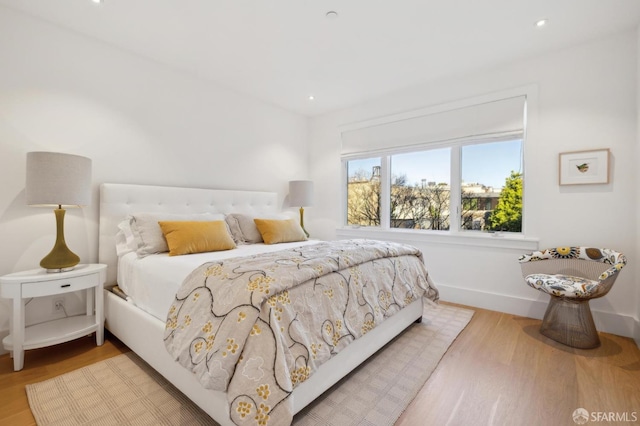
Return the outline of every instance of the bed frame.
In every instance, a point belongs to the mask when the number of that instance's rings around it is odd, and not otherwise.
[[[145,212],[198,213],[206,212],[225,213],[265,214],[278,212],[276,193],[265,192],[222,190],[103,183],[100,188],[99,262],[108,265],[106,287],[116,285],[117,267],[117,257],[115,249],[115,238],[118,224],[129,214]],[[175,386],[222,426],[233,426],[228,414],[229,407],[225,392],[204,389],[192,373],[175,362],[164,347],[163,338],[165,323],[105,289],[105,327]],[[295,388],[292,395],[295,414],[301,410],[414,322],[422,317],[423,303],[419,300],[414,302],[353,343],[323,365],[306,381]]]

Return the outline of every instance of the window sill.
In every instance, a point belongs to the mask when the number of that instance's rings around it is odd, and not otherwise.
[[[471,231],[467,232],[451,233],[444,231],[421,231],[397,229],[391,229],[387,230],[373,227],[344,227],[336,229],[336,234],[339,239],[368,238],[375,239],[396,241],[411,244],[422,243],[444,245],[456,245],[497,248],[506,249],[513,249],[521,251],[533,251],[538,250],[539,242],[538,238],[525,237],[521,235],[510,235],[503,233],[490,234]]]

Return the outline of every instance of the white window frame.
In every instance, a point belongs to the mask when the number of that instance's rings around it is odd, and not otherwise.
[[[522,232],[500,232],[490,233],[483,231],[465,230],[461,229],[461,155],[462,147],[513,140],[522,140],[523,160],[524,164],[524,154],[525,136],[523,132],[515,132],[477,137],[464,138],[452,141],[414,145],[365,153],[343,155],[341,159],[342,163],[342,226],[336,230],[339,238],[372,238],[401,240],[411,243],[430,241],[438,243],[489,246],[527,250],[537,250],[538,238],[526,238],[524,233],[526,216],[524,201],[522,214],[523,218]],[[449,219],[449,230],[419,230],[390,228],[391,156],[404,153],[433,150],[432,149],[451,148],[450,165],[450,204],[452,208]],[[381,173],[381,211],[380,226],[347,225],[348,161],[380,157]],[[523,202],[525,195],[525,182],[523,182]]]

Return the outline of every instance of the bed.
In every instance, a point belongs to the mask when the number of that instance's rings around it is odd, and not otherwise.
[[[135,253],[117,254],[116,249],[116,235],[122,222],[127,216],[141,212],[185,215],[207,213],[222,215],[237,213],[258,217],[276,217],[279,211],[276,193],[264,192],[202,189],[120,184],[101,184],[100,193],[99,262],[108,265],[107,286],[115,286],[119,280],[135,284],[152,271],[151,279],[154,283],[154,291],[136,289],[135,285],[125,286],[125,296],[105,289],[105,327],[167,379],[222,426],[242,423],[237,416],[231,420],[229,397],[225,391],[206,389],[201,384],[201,378],[176,363],[176,354],[170,354],[165,343],[167,336],[167,313],[176,301],[177,283],[191,268],[212,260],[206,253],[174,257],[184,259],[181,272],[163,269],[159,266],[166,254],[149,256],[143,262],[137,261]],[[286,399],[293,414],[298,412],[414,322],[422,317],[424,298],[419,297],[349,344],[317,368],[315,372],[295,387]],[[225,251],[222,259],[253,256],[262,251],[273,252],[283,250],[314,250],[324,244],[312,240],[296,243],[238,245],[236,249]],[[426,297],[437,301],[438,294],[432,283],[428,281]],[[152,264],[143,269],[138,263]],[[272,424],[278,424],[274,417]]]

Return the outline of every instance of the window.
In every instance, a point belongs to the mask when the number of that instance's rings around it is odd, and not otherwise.
[[[346,225],[377,227],[382,230],[407,229],[423,232],[430,231],[442,233],[503,232],[522,232],[523,152],[523,139],[526,127],[528,88],[521,88],[499,93],[490,94],[345,125],[341,130],[343,168],[346,172]]]
[[[450,195],[451,181],[450,162],[451,152],[450,148],[444,148],[390,155],[391,167],[390,227],[395,228],[448,230],[450,225],[449,218]]]
[[[498,140],[488,138],[427,145],[409,150],[405,149],[390,150],[382,155],[372,158],[345,159],[347,174],[347,224],[352,225],[380,227],[384,229],[408,229],[459,232],[465,231],[506,232],[522,232],[522,190],[523,186],[522,159],[522,139],[516,135]]]
[[[462,202],[461,217],[461,228],[467,230],[522,232],[522,139],[467,145],[461,147],[461,198]]]
[[[348,178],[347,193],[347,225],[373,226],[380,226],[381,177],[380,178],[381,167],[380,158],[362,159],[349,161],[347,164],[347,174]]]

